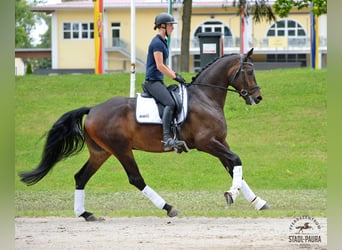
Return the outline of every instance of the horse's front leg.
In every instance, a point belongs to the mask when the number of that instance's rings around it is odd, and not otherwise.
[[[254,206],[255,210],[265,210],[269,208],[269,207],[266,201],[262,199],[258,196],[257,197],[244,179],[242,181],[241,191],[246,199]]]
[[[224,193],[226,200],[228,205],[231,205],[235,201],[239,194],[239,191],[241,191],[246,199],[253,205],[256,210],[261,210],[269,208],[266,202],[255,194],[243,178],[242,163],[240,158],[238,155],[231,151],[226,141],[222,142],[216,139],[212,139],[209,143],[205,144],[207,147],[201,149],[219,158],[221,162],[232,178],[232,184],[229,190]]]
[[[242,187],[242,163],[238,155],[234,153],[227,147],[224,151],[224,155],[223,153],[221,157],[220,155],[219,157],[222,163],[232,178],[232,184],[229,190],[224,193],[228,206],[229,205],[233,204],[239,194],[239,191]]]
[[[221,158],[220,159],[222,163],[229,173],[233,179],[231,188],[227,191],[224,194],[228,205],[231,205],[236,199],[239,194],[239,189],[243,193],[244,197],[253,205],[256,210],[261,210],[268,209],[269,207],[266,202],[266,201],[255,195],[255,194],[243,178],[242,171],[242,163],[240,157],[229,149],[228,145],[224,145],[227,146],[226,156]]]

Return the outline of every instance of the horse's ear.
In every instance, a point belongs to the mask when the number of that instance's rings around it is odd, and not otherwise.
[[[245,62],[247,62],[247,61],[253,54],[253,52],[254,48],[251,48],[248,52],[244,59]]]
[[[251,57],[253,54],[253,52],[254,48],[251,48],[249,52],[247,54],[247,58]]]

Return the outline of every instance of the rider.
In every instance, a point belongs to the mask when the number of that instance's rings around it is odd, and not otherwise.
[[[152,40],[149,46],[148,50],[146,68],[146,73],[144,86],[149,93],[159,102],[165,106],[162,116],[163,128],[163,136],[164,150],[169,150],[172,148],[176,148],[184,144],[184,142],[170,137],[170,130],[171,122],[175,108],[175,103],[172,97],[163,81],[163,76],[165,75],[182,84],[186,84],[183,77],[176,73],[166,65],[166,61],[169,55],[169,52],[166,38],[170,36],[174,28],[172,24],[176,24],[175,19],[167,13],[161,13],[155,17],[154,30],[158,29],[158,33]]]

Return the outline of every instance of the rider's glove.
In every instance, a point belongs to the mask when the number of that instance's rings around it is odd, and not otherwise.
[[[174,73],[176,74],[176,77],[172,80],[174,80],[180,83],[181,84],[186,84],[186,82],[184,78],[180,75],[178,73]]]

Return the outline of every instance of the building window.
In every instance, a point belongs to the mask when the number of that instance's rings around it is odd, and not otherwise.
[[[63,23],[63,38],[66,39],[74,40],[83,39],[93,39],[94,37],[94,23],[92,22],[67,22]]]
[[[309,41],[308,37],[307,37],[305,29],[300,24],[293,20],[288,19],[280,20],[273,24],[271,26],[267,32],[267,38],[276,37],[285,37],[287,46],[290,47],[300,47],[307,46]],[[290,63],[296,62],[300,62],[301,66],[304,67],[306,66],[306,54],[267,54],[267,62],[292,62]]]
[[[293,20],[288,19],[284,19],[278,21],[271,26],[267,32],[267,37],[287,37],[288,42],[288,46],[296,47],[300,46],[304,46],[308,45],[309,40],[306,34],[306,32],[302,25]]]
[[[199,33],[206,32],[218,32],[222,33],[224,41],[224,47],[231,47],[233,46],[233,42],[232,33],[231,31],[226,25],[219,21],[207,21],[198,27],[195,32],[194,35],[196,42],[199,46],[198,35]]]
[[[283,20],[278,21],[270,27],[268,31],[267,36],[278,36],[295,37],[299,37],[306,36],[306,33],[303,27],[298,23],[292,20],[285,19]]]
[[[121,25],[119,22],[114,22],[112,23],[111,24],[112,43],[112,46],[115,47],[121,47],[120,35]]]

